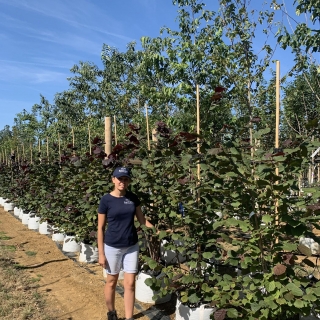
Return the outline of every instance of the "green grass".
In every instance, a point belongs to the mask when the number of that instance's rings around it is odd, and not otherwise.
[[[6,245],[0,244],[0,248],[1,248],[6,251],[13,252],[17,251],[16,250],[16,247],[13,245]]]
[[[4,233],[4,232],[0,232],[0,240],[9,240],[13,238],[8,236]]]
[[[30,251],[26,251],[25,254],[29,256],[34,256],[38,253],[36,252]]]

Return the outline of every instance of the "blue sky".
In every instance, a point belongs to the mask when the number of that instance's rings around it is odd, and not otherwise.
[[[176,28],[175,20],[177,7],[173,6],[171,0],[124,0],[120,1],[98,0],[0,0],[0,115],[0,131],[6,125],[12,126],[15,115],[25,109],[29,112],[33,105],[40,102],[40,94],[44,95],[52,104],[55,93],[68,89],[68,82],[66,78],[71,75],[69,71],[72,66],[80,61],[89,61],[101,66],[100,52],[104,42],[123,51],[127,43],[134,40],[138,42],[142,36],[158,37],[160,28],[165,25],[171,28]],[[286,71],[290,66],[289,52],[283,54],[283,50],[278,50],[274,58],[283,60],[282,70]],[[206,3],[213,5],[217,0],[207,0]]]

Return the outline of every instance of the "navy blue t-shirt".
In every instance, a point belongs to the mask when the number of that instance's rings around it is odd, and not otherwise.
[[[136,207],[140,205],[140,201],[136,195],[128,191],[127,191],[124,197],[115,197],[110,194],[106,194],[101,198],[99,207],[98,212],[100,214],[105,214],[108,222],[108,224],[104,239],[105,244],[109,246],[117,248],[121,248],[131,246],[138,242],[138,237],[136,229],[134,225],[134,218],[136,211]]]

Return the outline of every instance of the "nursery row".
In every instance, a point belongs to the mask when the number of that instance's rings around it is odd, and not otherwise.
[[[319,191],[315,188],[300,190],[298,177],[308,164],[306,155],[318,145],[301,139],[290,143],[280,152],[266,151],[255,146],[252,153],[237,132],[226,126],[218,147],[213,148],[211,142],[201,138],[200,154],[196,135],[183,132],[174,135],[165,124],[160,123],[157,129],[157,141],[152,144],[150,149],[146,149],[137,127],[131,126],[126,141],[114,147],[107,158],[102,148],[103,142],[96,137],[92,142],[92,151],[78,156],[72,147],[54,162],[48,163],[44,158],[32,163],[14,161],[9,165],[2,164],[0,168],[0,194],[21,209],[24,214],[34,213],[29,219],[28,224],[40,218],[40,222],[47,222],[70,236],[74,236],[76,241],[94,245],[96,240],[97,220],[97,209],[101,196],[112,188],[110,177],[115,166],[124,165],[131,167],[133,179],[130,188],[141,200],[143,211],[160,232],[156,236],[147,229],[140,227],[141,269],[151,277],[144,282],[154,291],[154,301],[165,299],[175,291],[182,307],[200,307],[218,319],[232,318],[265,319],[289,318],[299,313],[308,315],[319,312],[320,282],[310,280],[316,267],[316,262],[311,255],[315,253],[299,242],[301,236],[319,242],[311,228],[318,227]],[[265,129],[253,133],[257,142],[269,131]]]

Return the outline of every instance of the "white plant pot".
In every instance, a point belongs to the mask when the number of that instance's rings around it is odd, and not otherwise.
[[[63,242],[65,237],[65,234],[63,233],[58,232],[54,232],[53,234],[52,232],[52,240],[58,242]]]
[[[78,243],[74,240],[75,238],[74,236],[70,236],[66,235],[63,241],[63,245],[62,250],[66,252],[79,252],[80,250],[80,244]]]
[[[80,245],[80,251],[79,258],[79,262],[93,263],[98,261],[98,248],[88,244],[81,242]]]
[[[28,223],[30,215],[29,213],[23,213],[22,218],[22,224],[28,226]]]
[[[19,216],[18,216],[21,221],[24,213],[23,209],[20,209]]]
[[[9,211],[15,210],[14,209],[14,204],[9,202],[8,204],[7,201],[4,205],[4,210],[8,212]]]
[[[176,316],[175,320],[210,320],[210,316],[215,310],[215,308],[206,308],[204,304],[196,308],[191,308],[181,303],[182,302],[178,299],[177,299],[175,316]]]
[[[173,250],[166,250],[164,246],[168,241],[164,239],[161,241],[160,250],[161,259],[165,261],[166,264],[174,264],[180,262],[180,263],[185,261],[186,259],[186,258],[183,254],[179,253],[178,254],[178,258],[177,260],[177,255],[175,251]],[[181,241],[177,240],[175,240],[174,243],[175,245],[180,247],[184,245],[183,244]]]
[[[8,199],[2,197],[1,200],[1,204],[0,202],[1,206],[4,206],[5,203]]]
[[[15,206],[13,210],[14,212],[14,216],[18,217],[20,213],[20,208],[16,207]]]
[[[34,216],[30,217],[29,216],[28,225],[28,229],[33,230],[37,230],[39,229],[39,225],[40,217]]]
[[[39,223],[39,233],[42,234],[50,234],[52,233],[52,229],[50,223],[49,225],[47,221],[44,221]]]
[[[167,302],[171,299],[171,293],[166,296],[162,298],[155,301],[151,298],[158,292],[153,291],[150,287],[145,284],[145,280],[149,278],[151,278],[151,276],[144,273],[145,272],[141,272],[137,275],[136,282],[135,296],[137,300],[144,303],[155,304],[161,304]]]

